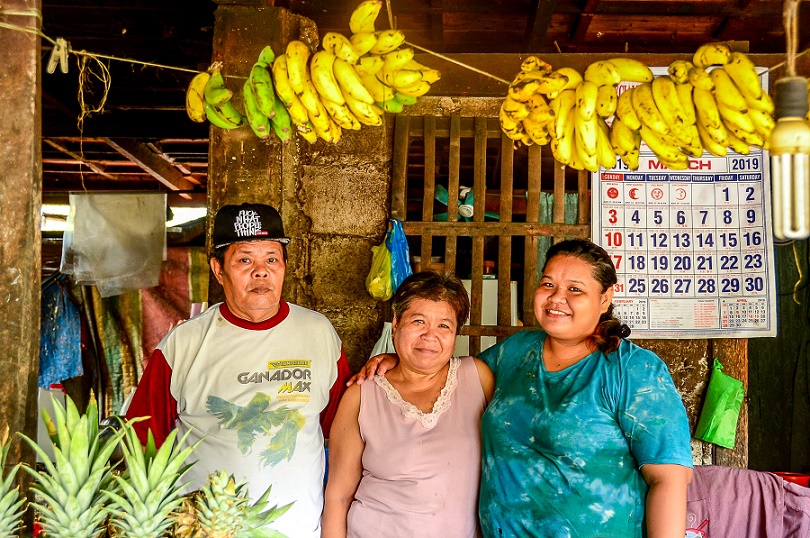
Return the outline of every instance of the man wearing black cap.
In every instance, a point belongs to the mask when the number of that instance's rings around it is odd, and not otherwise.
[[[190,458],[198,460],[185,477],[192,489],[204,485],[209,472],[225,469],[238,480],[248,480],[250,495],[254,500],[272,485],[270,505],[294,504],[271,527],[291,538],[320,536],[324,466],[323,433],[328,431],[349,371],[339,336],[325,316],[281,300],[289,239],[285,236],[280,216],[274,208],[259,203],[223,206],[216,215],[212,239],[214,250],[210,263],[213,274],[223,287],[226,302],[215,305],[196,317],[177,326],[160,342],[147,365],[127,413],[127,418],[150,416],[149,420],[134,424],[143,444],[150,428],[159,446],[173,428],[178,428],[178,439],[188,432],[187,446],[202,440]]]

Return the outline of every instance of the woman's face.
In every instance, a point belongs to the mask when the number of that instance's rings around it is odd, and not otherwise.
[[[575,343],[583,341],[593,333],[601,315],[607,311],[611,303],[613,292],[612,286],[603,293],[601,284],[592,276],[591,265],[575,257],[560,255],[551,259],[547,264],[534,297],[534,313],[540,325],[549,336],[557,340]]]
[[[392,324],[394,345],[401,361],[409,368],[422,373],[431,373],[439,370],[448,363],[453,353],[457,329],[456,313],[449,303],[442,301],[432,301],[424,299],[415,299],[399,318],[395,318]]]

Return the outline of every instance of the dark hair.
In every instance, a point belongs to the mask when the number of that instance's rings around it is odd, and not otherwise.
[[[544,269],[553,258],[561,256],[574,257],[588,264],[591,268],[591,273],[594,279],[601,284],[601,293],[604,293],[617,282],[617,277],[615,267],[608,253],[601,247],[590,241],[582,239],[570,239],[555,244],[547,251]],[[605,353],[609,353],[616,350],[619,346],[622,338],[629,336],[631,332],[630,328],[619,320],[613,315],[613,304],[611,304],[606,312],[602,314],[593,334],[589,338],[596,347]]]
[[[224,258],[226,253],[228,249],[231,245],[237,243],[230,243],[232,244],[225,245],[215,249],[210,257],[216,259],[221,267],[224,267],[225,262]],[[287,245],[283,243],[280,243],[282,247],[283,259],[286,265],[288,256],[287,253]]]
[[[423,299],[436,302],[443,301],[447,302],[456,313],[457,325],[456,331],[458,335],[469,315],[470,309],[470,302],[467,292],[459,278],[452,273],[447,272],[443,273],[433,270],[429,270],[412,274],[401,283],[394,296],[392,307],[394,315],[398,320],[416,299]]]

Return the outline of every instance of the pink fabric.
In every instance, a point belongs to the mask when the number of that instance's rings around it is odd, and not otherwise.
[[[160,281],[158,286],[141,290],[141,294],[143,314],[143,334],[142,332],[143,357],[150,357],[160,340],[176,325],[181,321],[189,318],[191,306],[189,247],[174,247],[167,249],[167,259],[164,263],[160,275]]]
[[[770,473],[730,467],[712,466],[695,466],[692,481],[687,490],[687,525],[686,538],[801,538],[810,537],[810,489],[786,481]]]
[[[477,535],[477,498],[480,474],[480,419],[485,407],[485,399],[473,358],[462,358],[457,373],[457,385],[450,397],[450,405],[441,415],[433,428],[428,429],[417,419],[404,417],[402,408],[390,401],[385,391],[375,381],[362,384],[359,417],[360,432],[365,442],[363,458],[363,475],[348,515],[348,534],[349,538],[412,537],[471,538]],[[449,374],[446,386],[453,386]]]

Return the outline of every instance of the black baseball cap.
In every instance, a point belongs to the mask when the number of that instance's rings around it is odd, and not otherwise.
[[[290,238],[285,236],[281,217],[276,209],[269,205],[244,203],[240,205],[227,205],[222,207],[217,211],[214,224],[212,242],[215,249],[235,243],[241,242],[264,241],[276,241],[285,245],[290,242]]]

